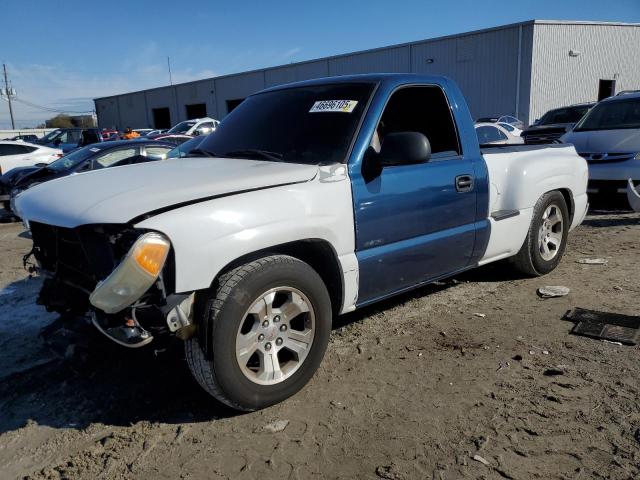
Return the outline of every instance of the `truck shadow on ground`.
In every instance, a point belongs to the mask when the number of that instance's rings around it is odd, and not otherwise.
[[[64,355],[59,355],[48,363],[5,377],[0,386],[0,403],[3,412],[0,418],[0,433],[19,428],[30,421],[56,428],[71,428],[82,429],[93,423],[102,423],[106,425],[126,426],[141,421],[173,423],[208,421],[233,416],[237,413],[216,402],[203,391],[192,378],[179,345],[166,346],[161,353],[150,348],[137,351],[125,350],[94,334],[88,346],[75,346]]]

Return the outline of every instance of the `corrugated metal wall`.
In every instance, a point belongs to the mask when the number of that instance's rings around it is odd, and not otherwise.
[[[206,106],[207,115],[217,117],[217,103],[215,95],[215,84],[213,79],[208,79],[202,81],[192,82],[185,84],[177,85],[175,88],[177,96],[177,103],[179,108],[178,113],[178,117],[174,122],[174,124],[180,121],[187,119],[186,110],[186,105],[199,104],[204,103]]]
[[[121,129],[128,125],[134,128],[154,128],[153,117],[153,109],[158,108],[169,108],[170,114],[171,124],[174,125],[178,123],[179,113],[176,102],[176,90],[172,87],[163,87],[156,89],[145,91],[146,106],[146,110],[148,121],[147,125],[142,127],[134,125],[130,125],[126,118],[122,117],[121,118],[122,123],[118,124]]]
[[[118,108],[118,97],[108,97],[106,98],[97,99],[93,102],[95,103],[95,108],[98,119],[98,126],[105,128],[113,128],[120,125],[120,122]]]
[[[386,48],[370,52],[351,54],[346,56],[329,59],[329,75],[332,76],[378,72],[410,72],[410,47],[408,46]]]
[[[130,127],[135,128],[140,125],[145,126],[148,124],[146,112],[146,108],[140,108],[140,105],[145,106],[145,92],[137,92],[135,93],[127,94],[117,97],[119,117],[122,120],[117,123],[122,128]],[[141,129],[145,127],[137,127]]]
[[[436,39],[232,75],[145,91],[145,95],[124,95],[95,100],[100,125],[152,126],[151,108],[170,107],[172,125],[186,118],[185,104],[206,103],[208,115],[221,119],[227,114],[227,100],[241,99],[264,88],[290,82],[335,75],[381,72],[409,72],[446,75],[458,83],[466,97],[473,117],[512,113],[526,122],[532,121],[551,107],[596,99],[598,79],[617,78],[619,89],[640,88],[640,63],[637,58],[640,47],[640,26],[557,23],[536,21]],[[579,57],[569,57],[570,49],[581,51]]]
[[[457,82],[466,97],[469,107],[474,118],[499,114],[522,115],[527,113],[526,102],[517,102],[518,94],[527,88],[527,76],[521,72],[530,61],[531,55],[530,44],[523,41],[526,36],[531,36],[531,26],[514,27],[433,41],[427,41],[411,45],[412,72],[448,76]],[[518,88],[518,78],[520,78],[520,88]],[[521,75],[517,74],[520,67]]]
[[[640,89],[640,26],[634,26],[593,24],[567,25],[536,23],[534,30],[534,47],[531,97],[532,113],[531,117],[532,121],[544,114],[549,109],[570,104],[597,100],[599,79],[615,79],[617,91],[628,89]],[[570,56],[570,50],[579,52],[578,56]]]
[[[324,59],[318,61],[308,62],[269,69],[265,71],[265,87],[269,87],[277,85],[310,79],[329,76],[328,60]]]

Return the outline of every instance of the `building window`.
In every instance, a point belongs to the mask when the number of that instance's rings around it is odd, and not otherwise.
[[[244,98],[240,99],[234,99],[228,100],[226,101],[227,109],[227,113],[229,113],[237,107],[243,100],[244,102]]]
[[[604,99],[615,95],[615,88],[616,80],[599,79],[598,96],[598,102]]]
[[[161,108],[156,108],[152,109],[153,118],[154,124],[154,128],[159,129],[166,129],[171,128],[171,120],[170,111],[168,107]]]
[[[195,104],[185,105],[187,119],[196,119],[200,118],[207,117],[207,111],[205,103]]]

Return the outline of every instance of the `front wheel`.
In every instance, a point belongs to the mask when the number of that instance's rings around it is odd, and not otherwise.
[[[284,255],[275,255],[262,258],[233,269],[220,277],[214,293],[205,294],[204,309],[198,322],[201,333],[195,338],[188,340],[185,345],[187,359],[191,372],[202,387],[219,401],[239,410],[251,411],[277,403],[293,395],[307,383],[316,371],[324,355],[330,335],[332,315],[331,302],[326,288],[318,273],[303,261]]]
[[[516,269],[530,276],[539,276],[549,273],[557,267],[565,251],[570,221],[568,210],[564,196],[559,191],[553,191],[545,194],[540,198],[534,207],[532,221],[526,238],[519,252],[511,260]]]

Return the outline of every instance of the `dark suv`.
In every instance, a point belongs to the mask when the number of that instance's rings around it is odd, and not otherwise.
[[[546,113],[532,125],[520,134],[523,139],[525,144],[536,144],[557,143],[562,135],[563,135],[587,113],[596,103],[583,103],[551,110]]]

